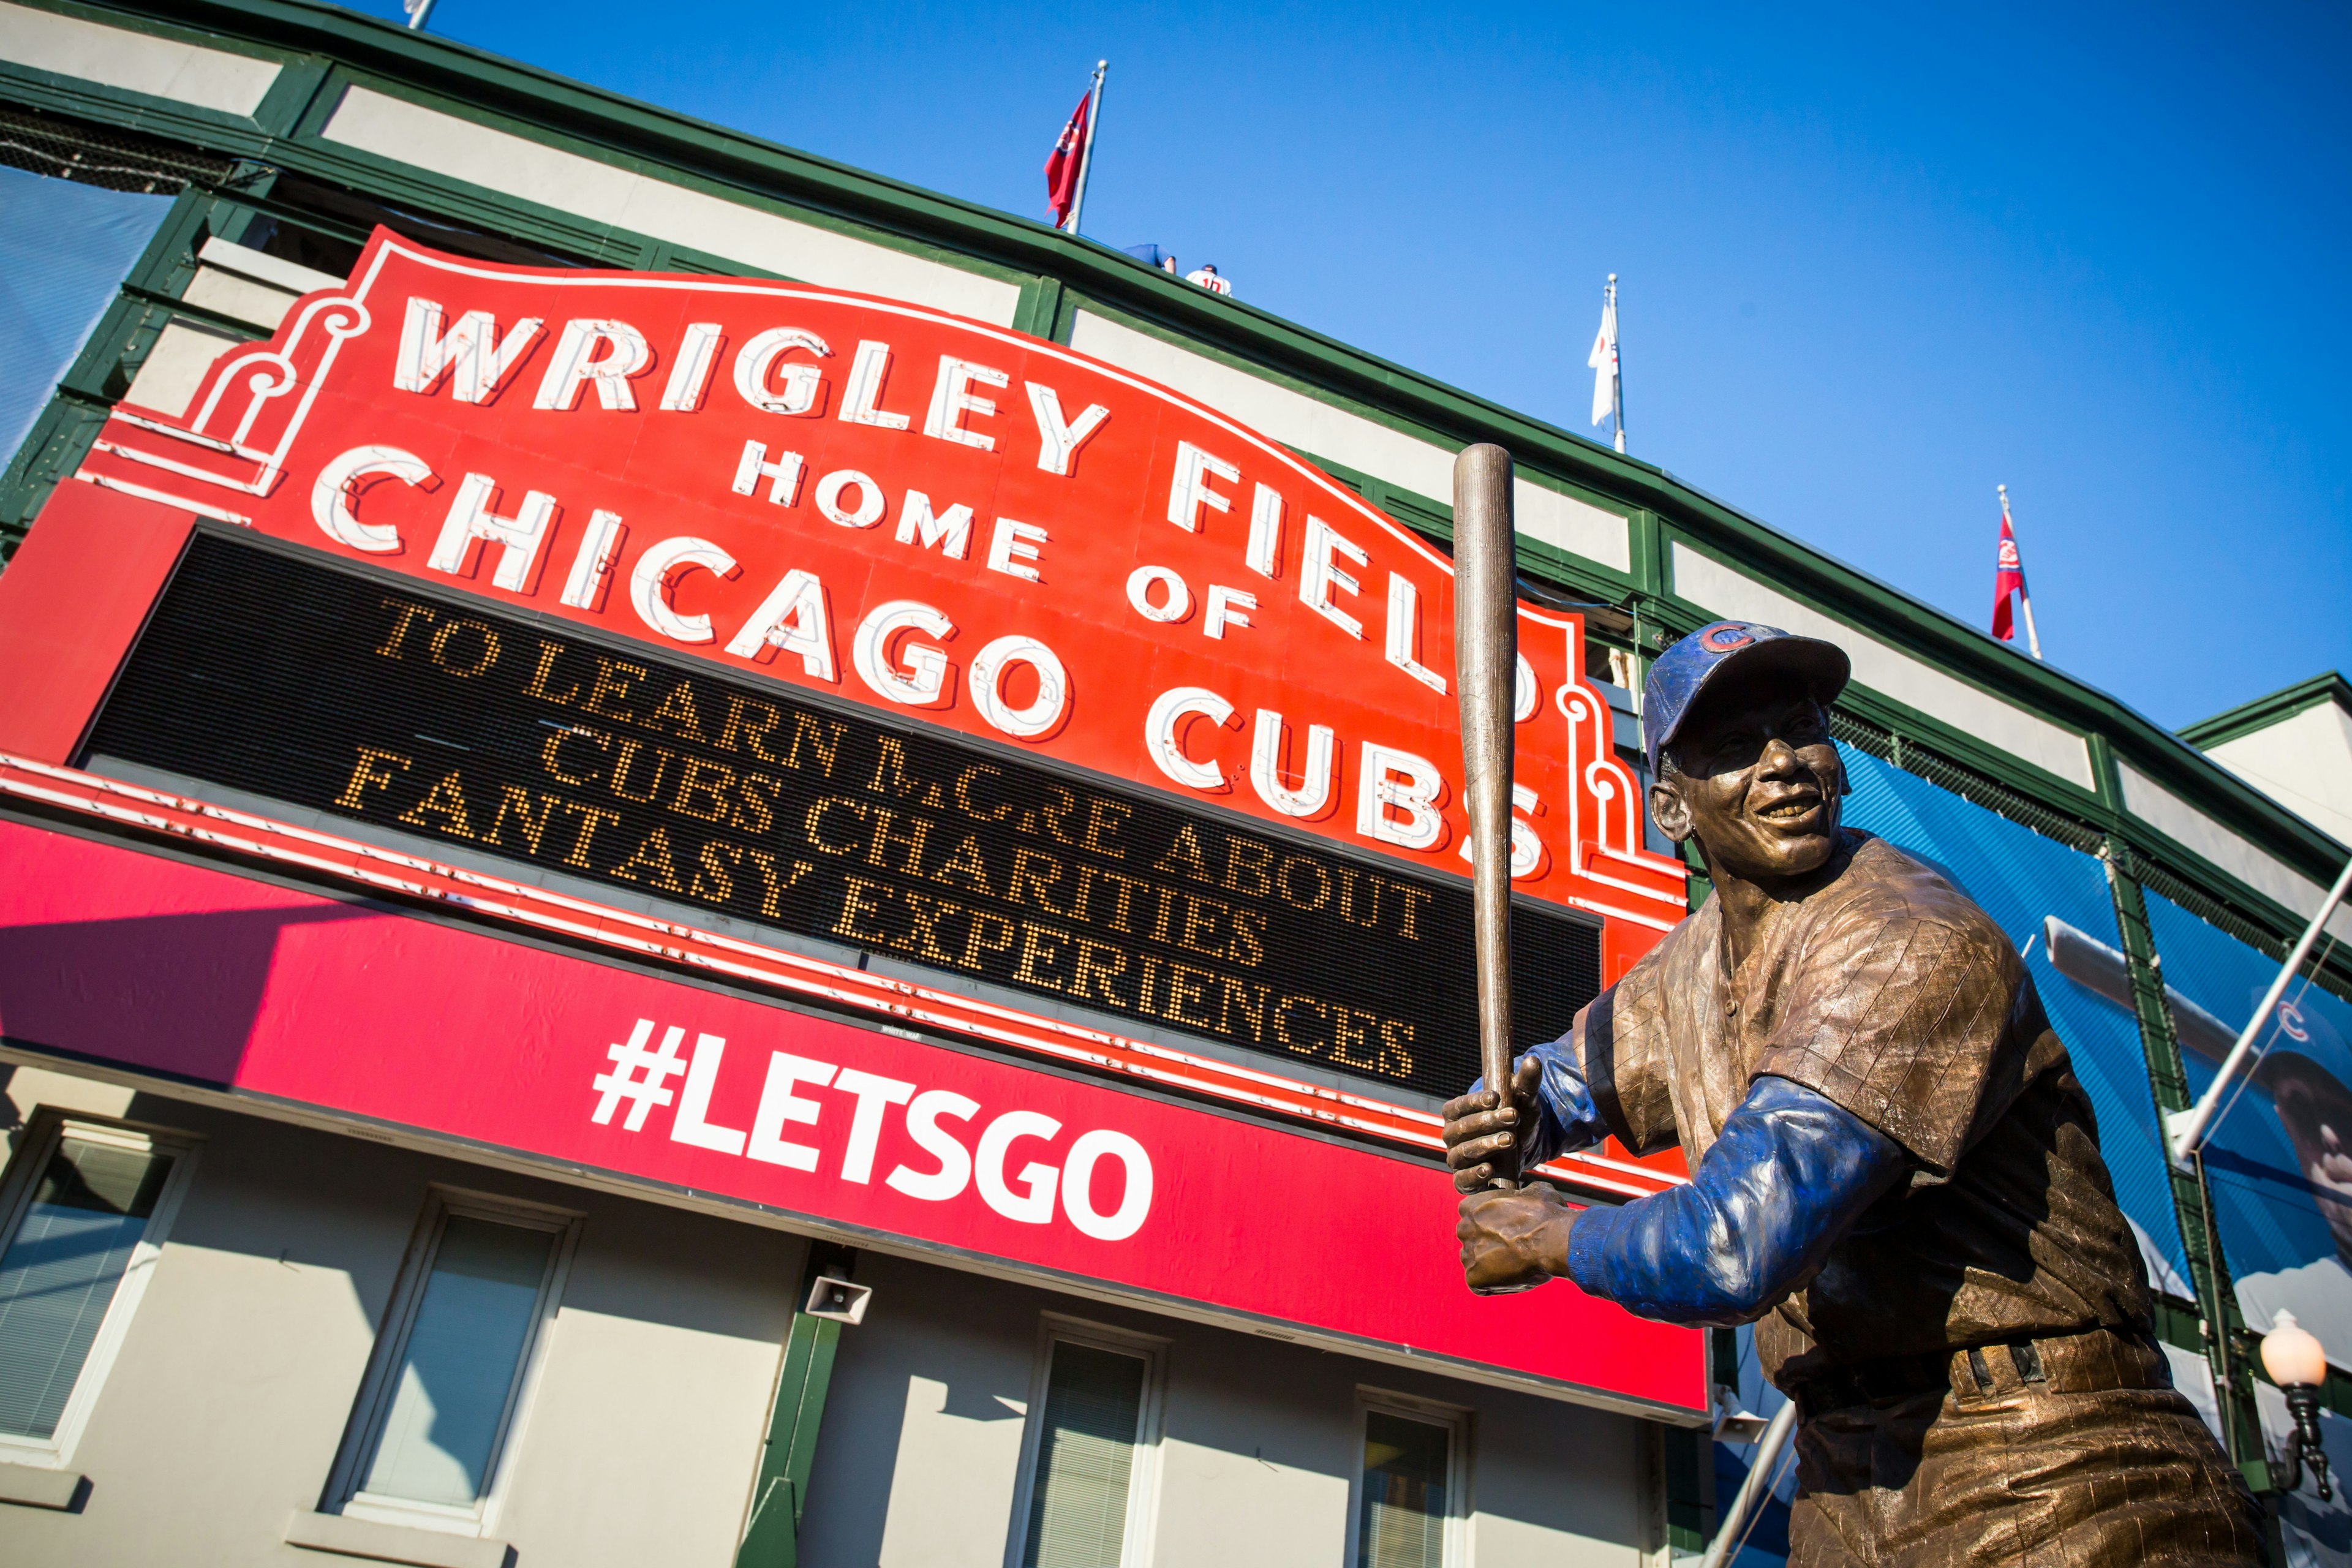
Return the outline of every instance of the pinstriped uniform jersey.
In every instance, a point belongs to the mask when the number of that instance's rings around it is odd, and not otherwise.
[[[1821,1273],[1756,1326],[1764,1370],[1784,1387],[1859,1362],[2105,1327],[2146,1331],[2150,1309],[2137,1245],[2115,1200],[2091,1106],[2015,949],[1983,910],[1932,868],[1874,837],[1851,829],[1805,894],[1777,905],[1737,970],[1727,963],[1719,906],[1712,900],[1580,1016],[1572,1036],[1597,1106],[1612,1131],[1638,1152],[1678,1144],[1696,1165],[1759,1075],[1783,1077],[1829,1098],[1900,1145],[1912,1163],[1910,1182],[1881,1200],[1834,1248]]]

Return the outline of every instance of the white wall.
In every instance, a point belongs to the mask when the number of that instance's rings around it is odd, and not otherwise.
[[[339,1560],[284,1544],[289,1520],[318,1505],[411,1232],[435,1180],[583,1211],[586,1218],[534,1398],[509,1450],[505,1503],[491,1533],[515,1543],[520,1568],[729,1567],[741,1524],[803,1248],[781,1233],[421,1156],[376,1144],[21,1069],[9,1087],[20,1117],[42,1101],[181,1129],[204,1138],[185,1199],[70,1467],[92,1482],[81,1513],[0,1505],[0,1563],[327,1568]]]
[[[186,302],[242,321],[263,331],[274,331],[303,294],[338,285],[343,280],[214,237],[204,241],[199,265],[182,296]],[[177,317],[164,325],[125,394],[126,403],[176,417],[184,416],[209,369],[222,356],[247,341],[228,331]]]
[[[0,58],[40,70],[238,117],[250,116],[259,106],[280,71],[277,62],[183,43],[155,35],[106,26],[34,7],[0,4]]]
[[[2352,714],[2331,701],[2320,703],[2275,724],[2207,749],[2207,754],[2258,789],[2345,845],[2352,845]]]
[[[877,1290],[865,1325],[844,1331],[812,1483],[800,1562],[811,1568],[1004,1568],[1013,1524],[1011,1515],[1043,1314],[1049,1310],[1168,1340],[1153,1568],[1340,1568],[1352,1479],[1361,1460],[1356,1395],[1361,1384],[1472,1409],[1470,1568],[1556,1568],[1641,1562],[1643,1424],[1622,1417],[981,1278],[866,1254],[857,1276]]]
[[[1076,314],[1070,342],[1073,348],[1156,380],[1299,451],[1346,466],[1450,507],[1455,452],[1089,310]],[[1529,538],[1626,574],[1631,570],[1630,525],[1626,518],[1521,477],[1515,481],[1514,502],[1517,531]]]
[[[1010,325],[1020,301],[1019,285],[531,141],[362,87],[350,87],[320,132],[326,141],[600,223],[655,237],[803,282],[850,289],[928,305],[1001,326]]]
[[[780,1349],[805,1257],[799,1240],[770,1230],[612,1199],[592,1206],[555,1327],[538,1400],[518,1438],[508,1506],[496,1531],[533,1564],[695,1565],[721,1568],[733,1562],[777,1375]]]
[[[2221,821],[2200,811],[2126,762],[2118,762],[2118,773],[2126,810],[2306,920],[2317,911],[2327,889],[2295,871]],[[2352,941],[2352,908],[2339,907],[2329,920],[2327,930],[2347,941]]]

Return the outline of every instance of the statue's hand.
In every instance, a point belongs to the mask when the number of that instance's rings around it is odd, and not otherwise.
[[[1513,1073],[1511,1102],[1504,1105],[1496,1090],[1487,1089],[1456,1098],[1442,1107],[1443,1135],[1457,1190],[1469,1194],[1488,1188],[1500,1163],[1507,1171],[1517,1172],[1517,1161],[1496,1157],[1520,1144],[1516,1130],[1534,1125],[1536,1096],[1543,1067],[1533,1054],[1519,1057]]]
[[[1471,1289],[1485,1295],[1529,1289],[1567,1270],[1569,1239],[1577,1214],[1549,1184],[1537,1183],[1512,1191],[1492,1190],[1475,1193],[1460,1200],[1457,1230],[1465,1280]]]

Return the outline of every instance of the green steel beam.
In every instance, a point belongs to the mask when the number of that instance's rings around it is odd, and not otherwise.
[[[2329,671],[2240,704],[2219,714],[2180,729],[2179,738],[2203,751],[2271,726],[2326,702],[2352,712],[2352,685],[2340,672]]]
[[[2225,1257],[2219,1242],[2216,1215],[2201,1164],[2193,1173],[2168,1166],[2177,1219],[2202,1320],[2203,1350],[2211,1369],[2231,1458],[2257,1493],[2272,1489],[2265,1448],[2243,1342],[2245,1331]],[[2126,960],[2158,1120],[2192,1102],[2141,888],[2129,870],[2129,850],[2111,841],[2103,854]]]
[[[783,1355],[753,1489],[754,1501],[735,1561],[735,1568],[796,1568],[798,1537],[842,1324],[801,1310],[819,1277],[852,1278],[856,1253],[833,1244],[813,1242],[783,1348]]]
[[[1711,1542],[1717,1511],[1707,1505],[1704,1475],[1713,1468],[1712,1440],[1706,1431],[1662,1426],[1661,1435],[1667,1536],[1672,1555],[1677,1559],[1703,1552]]]

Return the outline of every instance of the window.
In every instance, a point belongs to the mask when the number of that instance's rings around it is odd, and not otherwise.
[[[193,1151],[182,1141],[110,1124],[49,1117],[29,1128],[0,1194],[0,1233],[7,1241],[0,1255],[0,1458],[58,1464],[72,1447],[159,1252],[162,1235],[182,1188]]]
[[[1461,1521],[1466,1518],[1462,1413],[1416,1400],[1367,1392],[1363,1398],[1363,1457],[1350,1531],[1350,1568],[1445,1568],[1460,1560]]]
[[[1023,1491],[1014,1514],[1021,1526],[1018,1568],[1141,1568],[1150,1535],[1150,1504],[1156,1491],[1158,1372],[1161,1342],[1049,1316],[1042,1340],[1039,1378],[1032,1398]]]
[[[436,1195],[414,1243],[353,1418],[333,1489],[344,1513],[463,1531],[480,1530],[503,1452],[515,1427],[544,1323],[552,1315],[576,1221],[572,1215],[453,1192]]]

